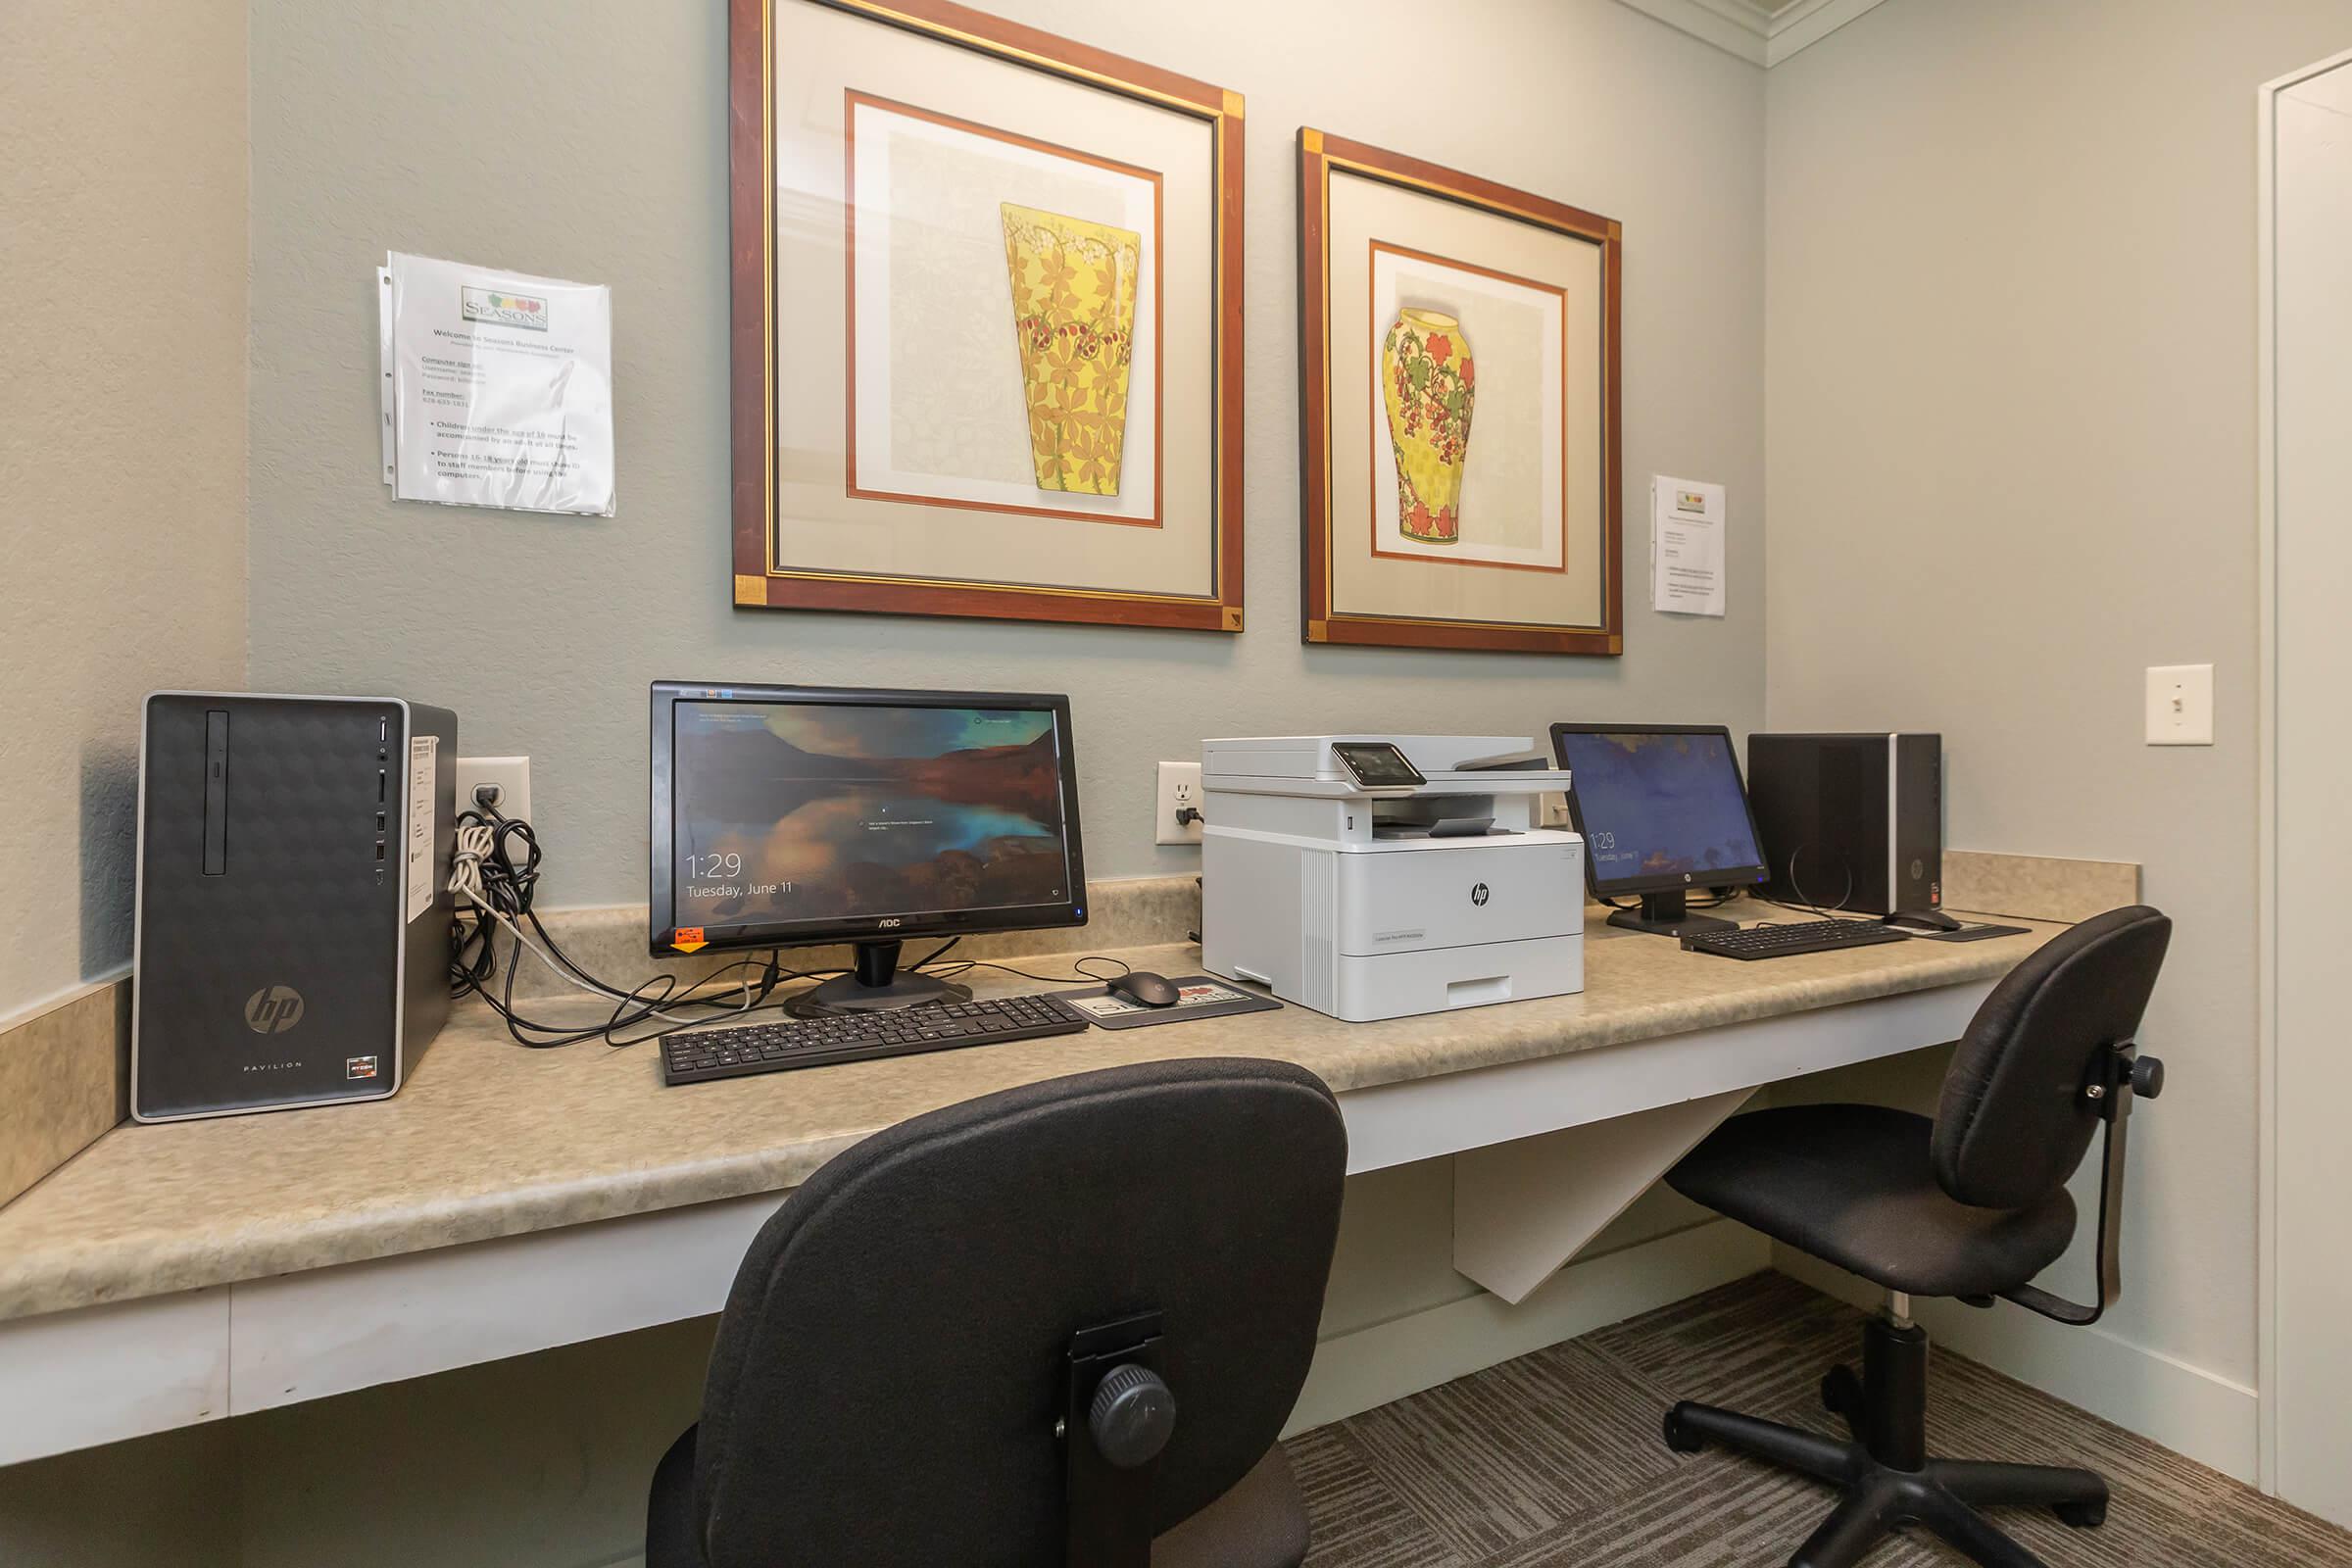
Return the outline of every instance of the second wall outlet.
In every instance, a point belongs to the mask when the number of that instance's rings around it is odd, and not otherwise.
[[[1155,843],[1165,845],[1199,844],[1202,837],[1202,819],[1199,814],[1202,807],[1201,765],[1197,762],[1161,761],[1158,766]]]
[[[497,758],[461,758],[457,760],[455,780],[456,809],[461,812],[480,809],[476,792],[478,786],[492,786],[497,790],[496,810],[511,819],[533,820],[528,757],[501,757]]]

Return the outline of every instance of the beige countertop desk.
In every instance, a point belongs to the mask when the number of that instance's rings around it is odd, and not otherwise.
[[[1351,1172],[1455,1156],[1455,1267],[1504,1300],[1518,1303],[1722,1118],[1770,1082],[1953,1039],[1995,979],[2060,927],[1966,944],[1917,941],[1744,964],[1683,953],[1673,941],[1612,930],[1593,921],[1583,994],[1369,1024],[1346,1024],[1302,1008],[1129,1031],[1105,1031],[663,1089],[654,1048],[524,1050],[480,1006],[462,1007],[398,1097],[383,1102],[113,1130],[0,1214],[0,1464],[715,1311],[748,1239],[785,1192],[853,1142],[907,1116],[1013,1085],[1118,1063],[1184,1055],[1266,1055],[1306,1065],[1334,1087],[1348,1119]],[[1114,956],[1171,975],[1199,970],[1197,947],[1137,948]],[[972,974],[980,993],[1046,987],[984,968]],[[1031,962],[1066,973],[1065,955]]]

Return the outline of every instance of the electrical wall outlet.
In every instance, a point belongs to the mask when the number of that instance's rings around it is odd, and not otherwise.
[[[532,806],[528,757],[500,757],[496,758],[460,758],[456,764],[456,809],[461,812],[482,808],[485,804],[493,804],[500,814],[513,819],[530,821]],[[494,804],[478,800],[477,789],[486,785],[498,791]]]
[[[2146,671],[2145,708],[2146,744],[2168,746],[2209,746],[2214,744],[2213,715],[2213,665],[2149,666]]]
[[[1158,770],[1155,843],[1163,845],[1200,844],[1202,837],[1202,818],[1198,814],[1202,808],[1201,765],[1197,762],[1161,761]]]

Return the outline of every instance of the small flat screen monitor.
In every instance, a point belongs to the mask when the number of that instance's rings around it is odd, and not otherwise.
[[[1689,891],[1759,883],[1768,873],[1728,729],[1718,726],[1555,724],[1550,727],[1555,757],[1571,774],[1569,802],[1573,823],[1585,839],[1589,886],[1599,899],[1638,894],[1643,901],[1642,911],[1625,910],[1611,922],[1636,929],[1678,932],[1731,923],[1689,916],[1685,897]]]
[[[1085,889],[1068,699],[1059,695],[856,690],[657,682],[652,689],[649,942],[656,953],[851,942],[859,945],[856,986],[840,985],[823,1002],[840,1003],[844,992],[911,988],[906,1000],[857,999],[875,1006],[937,999],[951,989],[895,971],[900,939],[1084,924]]]

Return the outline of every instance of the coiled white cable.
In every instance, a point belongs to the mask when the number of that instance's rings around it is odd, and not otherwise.
[[[489,822],[474,821],[462,825],[457,832],[448,889],[502,925],[521,948],[529,951],[555,975],[568,985],[602,1001],[628,1000],[628,994],[592,985],[575,976],[532,941],[509,914],[486,899],[480,867],[495,846],[496,830]],[[710,1023],[729,1014],[684,1018],[642,1003],[642,1016],[690,1025]],[[740,983],[744,998],[736,1012],[752,1011],[758,1001],[748,974]]]

